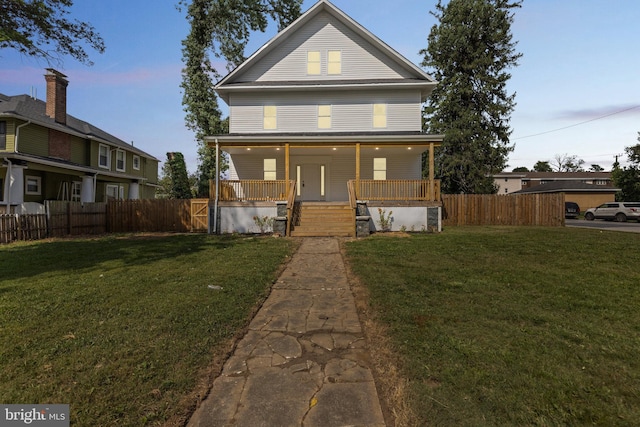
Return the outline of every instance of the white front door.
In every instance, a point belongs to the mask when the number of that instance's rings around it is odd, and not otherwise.
[[[297,175],[300,200],[307,201],[317,201],[324,200],[324,166],[319,164],[303,164],[297,166]]]

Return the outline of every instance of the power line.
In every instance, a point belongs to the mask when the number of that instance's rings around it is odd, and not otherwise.
[[[534,137],[551,133],[582,125],[591,122],[609,117],[615,115],[638,108],[640,108],[640,105],[636,105],[631,107],[611,113],[598,117],[581,122],[555,129],[538,133],[520,137],[514,138],[512,139],[513,141],[518,140]]]

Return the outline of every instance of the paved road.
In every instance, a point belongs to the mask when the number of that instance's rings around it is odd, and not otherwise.
[[[598,220],[590,221],[579,219],[566,219],[565,224],[569,227],[574,227],[589,228],[612,231],[616,231],[640,233],[640,223],[633,221],[622,223],[612,221]]]

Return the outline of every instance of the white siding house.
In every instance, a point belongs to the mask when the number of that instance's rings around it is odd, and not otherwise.
[[[403,209],[436,207],[440,206],[439,183],[433,176],[433,151],[442,141],[442,135],[429,135],[422,132],[421,107],[437,83],[432,78],[326,0],[320,0],[298,19],[278,34],[216,85],[217,94],[229,105],[229,134],[207,136],[208,144],[228,153],[230,160],[229,180],[218,183],[215,191],[217,231],[251,231],[252,225],[248,218],[242,226],[238,210],[272,205],[274,217],[286,218],[286,234],[293,229],[301,233],[300,212],[315,202],[342,204],[353,210],[351,227],[355,233],[357,216],[364,218],[374,207],[389,206],[399,212]],[[429,153],[431,175],[425,180],[422,176],[422,154]],[[234,217],[233,225],[224,219]]]

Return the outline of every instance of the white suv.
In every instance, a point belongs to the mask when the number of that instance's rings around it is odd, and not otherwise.
[[[619,222],[624,222],[630,219],[634,219],[640,221],[640,202],[607,202],[595,208],[591,208],[586,211],[584,215],[586,220],[602,219],[611,220],[615,220]]]

